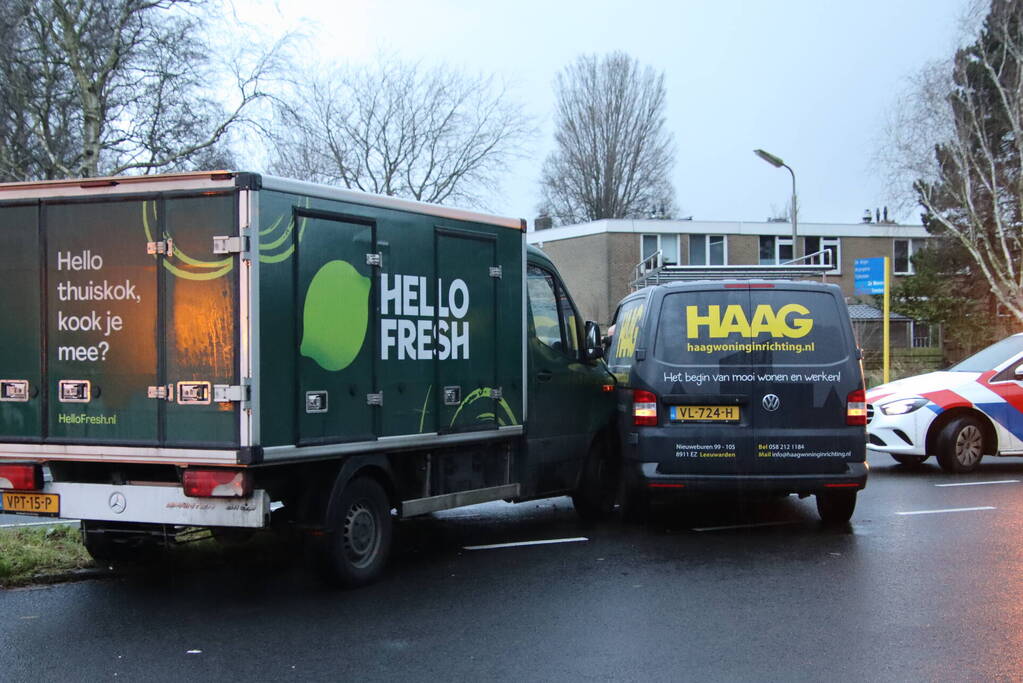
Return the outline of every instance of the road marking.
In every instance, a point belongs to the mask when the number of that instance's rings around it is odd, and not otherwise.
[[[69,525],[80,524],[80,520],[62,520],[64,519],[58,521],[46,522],[21,523],[13,524],[0,524],[0,528],[12,528],[23,527],[44,526]]]
[[[470,546],[464,546],[464,550],[476,550],[493,549],[525,546],[540,545],[555,544],[577,542],[585,542],[589,540],[587,537],[572,537],[574,538],[553,539],[506,543],[482,545]]]
[[[1021,480],[998,480],[996,481],[964,482],[958,483],[935,484],[936,487],[947,487],[968,486],[981,485],[998,484],[1019,483]]]
[[[912,511],[897,512],[896,514],[904,516],[958,512],[959,512],[993,510],[997,508],[990,506],[985,506],[981,507],[975,507],[957,508],[932,510]]]
[[[763,527],[786,525],[795,524],[795,521],[782,521],[778,522],[769,522],[733,525],[696,528],[691,529],[694,531],[700,532],[726,530]]]

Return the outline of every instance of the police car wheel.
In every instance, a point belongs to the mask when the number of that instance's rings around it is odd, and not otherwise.
[[[816,504],[820,518],[825,525],[833,526],[846,524],[850,520],[855,508],[857,491],[829,491],[816,494]]]
[[[983,455],[985,445],[981,425],[976,418],[969,416],[963,416],[953,420],[943,427],[938,437],[937,444],[937,456],[939,464],[944,471],[951,473],[965,473],[973,471],[979,464]]]
[[[892,458],[899,464],[907,466],[917,466],[923,463],[929,456],[923,455],[914,455],[892,454]]]

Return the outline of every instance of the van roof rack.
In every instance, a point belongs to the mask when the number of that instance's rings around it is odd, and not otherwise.
[[[832,251],[825,249],[781,264],[715,265],[689,265],[685,266],[663,263],[662,251],[658,250],[635,266],[633,278],[630,283],[631,292],[649,286],[679,281],[734,279],[785,279],[789,280],[810,279],[826,280],[827,273],[835,268],[832,262]]]

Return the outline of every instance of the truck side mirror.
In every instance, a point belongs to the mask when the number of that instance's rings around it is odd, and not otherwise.
[[[602,340],[599,326],[596,322],[590,321],[586,321],[585,326],[585,343],[584,356],[586,360],[596,360],[604,357],[604,349],[601,342]]]

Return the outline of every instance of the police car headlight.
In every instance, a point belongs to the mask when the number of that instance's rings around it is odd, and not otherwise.
[[[927,404],[928,400],[917,396],[916,398],[904,399],[893,401],[880,406],[880,410],[886,415],[890,416],[908,414]]]

